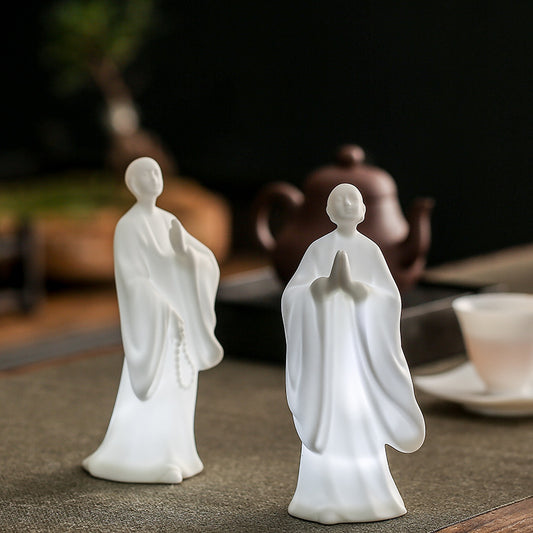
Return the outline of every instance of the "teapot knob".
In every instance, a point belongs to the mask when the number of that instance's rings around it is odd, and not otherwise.
[[[350,167],[364,162],[365,158],[365,152],[360,146],[356,145],[347,144],[340,147],[336,155],[337,163],[341,166],[346,167]]]

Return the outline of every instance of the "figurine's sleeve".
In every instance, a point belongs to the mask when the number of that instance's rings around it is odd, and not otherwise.
[[[120,314],[121,331],[126,360],[132,388],[137,397],[142,400],[148,399],[156,388],[162,367],[164,349],[172,311],[158,292],[150,279],[150,275],[143,252],[142,236],[131,226],[120,221],[116,228],[114,243],[115,275]]]
[[[412,452],[420,447],[425,437],[425,426],[423,417],[416,400],[409,368],[402,350],[400,333],[401,301],[398,290],[381,251],[373,242],[372,251],[374,263],[372,284],[375,293],[364,305],[364,313],[358,316],[360,321],[365,316],[365,324],[359,324],[358,329],[366,332],[369,362],[369,374],[375,385],[370,387],[371,394],[379,394],[375,400],[377,415],[387,438],[387,444],[402,452]]]
[[[304,445],[311,450],[319,452],[327,440],[328,422],[324,416],[327,411],[324,404],[325,396],[323,373],[323,361],[320,355],[324,331],[324,322],[320,316],[322,304],[315,302],[310,287],[313,281],[325,273],[319,272],[315,246],[311,245],[304,256],[295,274],[287,286],[282,297],[282,312],[287,346],[286,359],[286,388],[288,405],[293,415],[296,430]]]
[[[211,250],[191,235],[186,232],[186,238],[192,262],[192,268],[183,273],[187,276],[186,291],[194,289],[194,294],[190,299],[188,309],[190,315],[188,337],[194,344],[191,348],[193,352],[194,362],[197,370],[205,370],[218,364],[223,356],[223,350],[214,333],[216,323],[215,306],[215,301],[220,275],[218,264],[214,255]]]

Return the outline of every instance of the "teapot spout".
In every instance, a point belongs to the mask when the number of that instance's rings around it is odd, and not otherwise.
[[[409,210],[407,218],[409,225],[409,233],[406,239],[401,246],[403,251],[401,261],[403,268],[414,267],[416,262],[420,272],[424,268],[427,254],[430,246],[431,238],[431,228],[430,219],[434,204],[433,198],[419,198],[414,200]]]

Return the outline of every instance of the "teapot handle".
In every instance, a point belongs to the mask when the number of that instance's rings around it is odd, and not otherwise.
[[[272,206],[276,203],[281,204],[288,214],[294,212],[297,208],[301,206],[304,200],[304,196],[302,192],[294,186],[285,182],[273,182],[261,190],[256,201],[255,212],[255,231],[259,242],[266,251],[273,251],[276,245],[276,240],[271,231],[269,222]]]

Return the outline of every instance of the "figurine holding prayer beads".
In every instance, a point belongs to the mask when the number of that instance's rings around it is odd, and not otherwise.
[[[126,170],[125,182],[137,201],[117,224],[114,241],[115,276],[125,357],[117,398],[107,432],[99,448],[83,462],[83,467],[94,476],[115,481],[146,483],[177,483],[200,472],[204,468],[197,453],[194,435],[194,416],[196,400],[198,371],[213,367],[222,359],[223,351],[214,334],[215,320],[214,304],[219,278],[219,267],[212,252],[188,233],[174,216],[156,206],[156,200],[163,190],[163,181],[159,165],[151,158],[143,157],[133,161]]]
[[[398,290],[379,248],[375,243],[357,231],[357,225],[364,219],[365,207],[359,190],[351,184],[341,184],[334,188],[327,201],[327,213],[338,229],[312,242],[282,296],[282,311],[287,344],[286,383],[287,399],[302,446],[297,487],[288,512],[295,517],[326,524],[383,520],[403,515],[406,510],[389,470],[385,448],[387,444],[402,452],[414,452],[422,445],[425,435],[425,424],[414,395],[410,373],[401,348],[400,329],[401,302]]]

